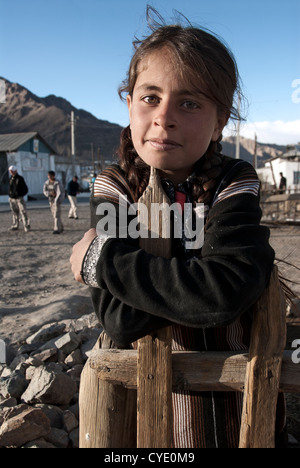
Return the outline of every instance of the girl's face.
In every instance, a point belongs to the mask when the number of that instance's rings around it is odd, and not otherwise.
[[[194,165],[205,153],[211,141],[217,141],[227,121],[226,117],[218,114],[216,105],[203,94],[179,77],[173,62],[173,55],[166,47],[158,51],[152,53],[140,63],[138,76],[134,87],[133,94],[127,96],[127,101],[129,112],[131,133],[134,146],[138,154],[145,163],[158,169],[176,184],[182,182],[192,173]]]

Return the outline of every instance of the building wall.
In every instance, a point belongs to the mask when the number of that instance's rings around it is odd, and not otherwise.
[[[8,173],[7,158],[6,153],[2,152],[0,152],[0,199],[8,193],[9,187],[9,178]]]
[[[42,195],[43,191],[43,185],[47,178],[47,174],[49,170],[53,170],[54,165],[50,155],[46,153],[33,153],[25,151],[20,151],[16,153],[7,153],[8,165],[9,167],[12,164],[16,166],[19,174],[23,176],[25,180],[29,190],[28,195],[34,196],[38,195]]]
[[[277,187],[279,187],[280,177],[280,172],[282,172],[284,177],[286,177],[287,181],[287,190],[290,190],[291,192],[292,193],[297,190],[297,184],[294,183],[294,172],[299,172],[300,168],[300,162],[289,161],[278,158],[272,162],[274,174],[276,181]],[[298,184],[298,189],[300,188]]]
[[[284,177],[286,177],[287,181],[287,189],[291,194],[300,190],[300,184],[295,183],[295,177],[300,171],[300,162],[295,161],[289,161],[279,158],[272,161],[273,172],[276,183],[277,189],[279,188],[280,178],[280,172],[282,172]],[[274,185],[272,172],[271,170],[270,163],[266,163],[266,167],[256,170],[261,180],[268,183],[272,186]]]

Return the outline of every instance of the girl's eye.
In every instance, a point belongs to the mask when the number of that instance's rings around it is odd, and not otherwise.
[[[191,110],[199,108],[199,105],[196,103],[192,101],[187,100],[182,103],[182,107],[184,107],[186,109]]]
[[[148,104],[152,105],[154,104],[158,104],[159,102],[159,98],[156,96],[147,96],[143,98],[142,97],[142,101],[143,101]]]

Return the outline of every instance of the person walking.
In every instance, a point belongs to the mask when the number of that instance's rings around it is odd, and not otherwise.
[[[72,180],[68,183],[67,188],[67,193],[69,201],[71,206],[70,208],[68,217],[71,218],[78,219],[77,210],[77,196],[80,192],[80,187],[78,182],[78,178],[77,176],[73,176]]]
[[[282,172],[280,172],[280,177],[279,192],[280,194],[284,194],[286,191],[287,181],[285,177],[284,177]]]
[[[9,172],[11,176],[9,182],[9,200],[10,206],[12,213],[13,219],[13,223],[9,230],[18,230],[19,226],[19,220],[21,216],[23,224],[25,233],[30,230],[30,222],[27,213],[26,204],[23,197],[28,193],[28,188],[24,179],[17,171],[17,167],[12,164],[9,168]]]
[[[55,179],[55,171],[48,171],[48,180],[44,184],[43,191],[44,195],[48,198],[52,215],[54,222],[54,227],[53,234],[61,234],[64,230],[61,218],[61,204],[64,198],[64,190],[62,185],[60,181]]]

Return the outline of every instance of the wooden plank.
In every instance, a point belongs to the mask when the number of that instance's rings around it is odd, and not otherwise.
[[[79,448],[136,448],[136,391],[127,389],[121,386],[116,386],[106,381],[99,379],[96,372],[92,368],[88,359],[81,375],[79,399]],[[113,352],[113,349],[108,349],[114,344],[103,331],[93,350],[93,353],[102,351],[109,352]]]
[[[143,338],[138,341],[137,390],[137,448],[166,448],[171,447],[172,435],[172,380],[171,349],[172,331],[170,326]],[[142,232],[140,239],[140,245],[146,252],[167,258],[171,258],[171,238],[168,232],[163,232],[169,221],[169,216],[165,216],[164,210],[157,210],[158,206],[169,205],[169,200],[161,186],[158,174],[152,167],[148,186],[139,201],[139,221]],[[157,209],[152,209],[155,205]]]
[[[225,352],[204,352],[182,351],[172,351],[172,361],[173,391],[185,389],[193,391],[244,391],[246,371],[249,353]],[[95,371],[99,379],[131,389],[137,389],[137,350],[102,350],[92,352],[89,359],[89,364]],[[300,393],[300,365],[293,364],[292,357],[293,351],[285,350],[283,356],[279,391],[286,393]]]
[[[285,306],[276,268],[274,266],[269,285],[255,305],[254,318],[251,335],[251,342],[249,352],[249,361],[247,365],[242,419],[240,435],[240,448],[275,448],[275,433],[276,411],[283,352],[286,341],[286,329]]]

